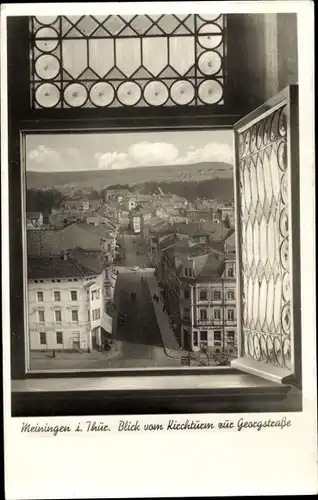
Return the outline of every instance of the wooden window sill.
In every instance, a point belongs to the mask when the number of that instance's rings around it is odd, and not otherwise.
[[[250,374],[232,371],[198,376],[192,375],[156,376],[120,377],[32,378],[12,381],[12,416],[50,416],[96,415],[100,414],[109,415],[166,414],[173,413],[218,413],[288,411],[301,411],[301,392],[293,389],[287,385],[275,383]],[[289,398],[292,391],[293,397]]]

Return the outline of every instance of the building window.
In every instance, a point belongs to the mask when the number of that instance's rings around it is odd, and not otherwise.
[[[200,290],[199,295],[200,300],[206,301],[207,299],[207,291],[205,290]]]
[[[189,277],[192,277],[192,268],[189,268]]]
[[[233,309],[229,309],[227,312],[227,316],[228,320],[229,320],[233,321],[234,319],[234,311]]]
[[[186,288],[184,291],[184,298],[186,299],[190,299],[190,292],[189,288]]]
[[[43,292],[37,292],[37,301],[39,302],[43,302]]]
[[[45,320],[45,312],[43,310],[39,310],[41,311],[38,311],[38,316],[39,322],[43,322],[44,324]]]
[[[221,331],[217,330],[218,331],[214,331],[214,346],[221,346]]]
[[[228,268],[228,277],[233,278],[234,276],[234,269],[232,266]]]
[[[73,301],[77,301],[77,291],[71,291],[71,300]]]
[[[230,300],[234,300],[235,298],[235,294],[234,290],[228,290],[227,293],[227,299]]]
[[[213,299],[217,301],[217,300],[221,300],[221,291],[219,290],[214,290],[213,293]]]
[[[230,343],[234,343],[235,336],[235,332],[233,331],[228,331],[227,334],[228,342]]]
[[[214,312],[214,319],[217,320],[221,320],[221,309],[215,309]]]
[[[207,320],[207,310],[205,309],[200,309],[200,320]]]
[[[194,347],[198,346],[198,333],[197,331],[193,331],[193,346],[196,346]]]
[[[40,344],[42,345],[46,345],[47,342],[46,337],[46,332],[40,332]]]
[[[200,334],[200,342],[208,343],[207,342],[207,331],[201,331]]]
[[[88,321],[90,321],[90,311],[88,309]]]
[[[93,310],[92,313],[92,319],[93,321],[101,319],[100,318],[100,308]]]
[[[190,318],[190,310],[188,309],[184,309],[184,319],[189,320]]]
[[[91,296],[92,300],[99,299],[100,297],[100,291],[99,289],[95,289],[97,290],[93,290],[91,293]]]
[[[188,268],[185,268],[184,270],[185,276],[188,276]]]
[[[76,310],[72,310],[71,313],[72,322],[78,322],[78,311]]]
[[[56,332],[56,343],[59,344],[63,344],[63,336],[62,332]]]
[[[57,322],[61,322],[62,320],[62,315],[60,310],[55,310],[55,321]]]
[[[61,295],[59,291],[55,291],[54,294],[54,301],[60,302],[61,300]]]

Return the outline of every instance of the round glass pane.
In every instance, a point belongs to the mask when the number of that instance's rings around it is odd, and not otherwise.
[[[59,101],[60,99],[60,90],[54,85],[50,83],[46,83],[41,85],[36,89],[35,96],[35,98],[37,102],[41,107],[48,108],[54,107]]]
[[[72,84],[68,85],[64,91],[64,99],[67,104],[72,107],[78,107],[82,106],[85,102],[87,98],[87,91],[85,87],[83,85],[76,83],[77,84]]]
[[[222,99],[223,93],[223,89],[221,85],[218,81],[214,80],[207,80],[200,84],[198,91],[198,94],[200,99],[203,103],[210,104],[214,104],[218,102]]]

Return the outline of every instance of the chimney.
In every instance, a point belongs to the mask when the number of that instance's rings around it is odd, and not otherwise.
[[[61,260],[68,260],[68,256],[66,251],[62,251],[61,254]]]

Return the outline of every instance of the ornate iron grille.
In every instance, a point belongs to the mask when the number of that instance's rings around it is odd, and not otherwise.
[[[242,309],[242,331],[244,356],[289,370],[292,370],[291,349],[291,298],[289,244],[289,184],[287,154],[286,105],[284,104],[264,118],[251,125],[248,129],[239,134],[239,186],[241,199],[240,208],[240,219],[242,231],[242,246],[241,250],[243,290]]]
[[[225,58],[225,19],[223,15],[189,15],[84,16],[58,17],[46,16],[30,18],[30,56],[31,104],[32,108],[80,108],[137,106],[141,107],[219,105],[224,104]]]

